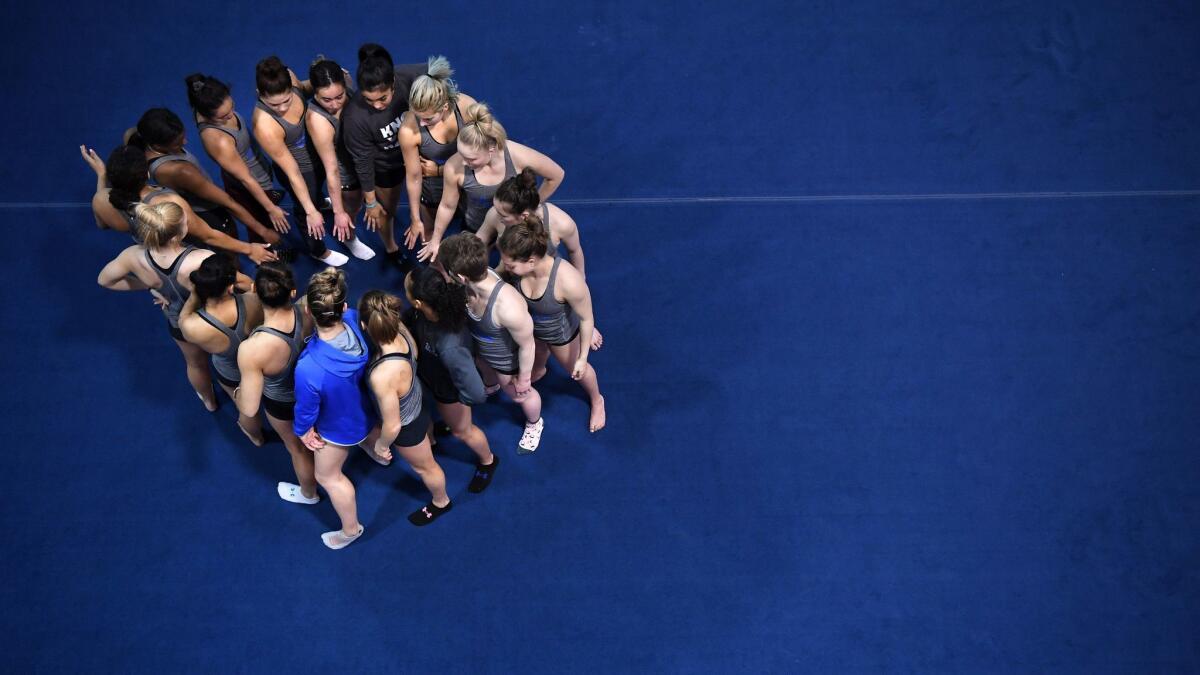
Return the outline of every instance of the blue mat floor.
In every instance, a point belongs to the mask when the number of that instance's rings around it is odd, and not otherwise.
[[[18,671],[352,670],[823,672],[852,670],[1145,672],[1190,669],[1198,664],[1197,549],[1200,339],[1200,236],[1193,199],[1093,199],[732,206],[578,207],[605,347],[594,358],[608,402],[609,428],[592,438],[585,433],[587,405],[559,371],[547,381],[547,432],[536,456],[514,456],[520,421],[512,404],[488,405],[479,417],[505,464],[486,494],[466,495],[470,452],[452,443],[441,459],[458,504],[437,526],[417,530],[402,519],[426,498],[417,479],[398,464],[384,470],[360,455],[349,464],[368,536],[340,553],[326,552],[317,535],[337,522],[327,502],[311,509],[282,503],[273,491],[291,468],[280,444],[252,448],[235,429],[231,405],[210,416],[194,401],[156,311],[142,295],[108,293],[92,284],[99,260],[125,244],[109,232],[39,240],[11,266],[26,291],[12,296],[3,368],[14,385],[3,392],[17,445],[4,459],[10,484],[2,521],[13,551],[5,557],[4,624]],[[79,225],[78,210],[5,212],[5,228],[33,218],[49,232]],[[371,262],[351,266],[352,294],[395,281]]]

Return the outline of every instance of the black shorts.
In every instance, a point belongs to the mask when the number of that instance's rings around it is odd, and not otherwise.
[[[168,330],[171,336],[178,341],[187,342],[183,335],[181,331],[178,327],[171,324],[169,320],[167,320],[167,324]]]
[[[208,225],[213,229],[223,233],[235,239],[238,238],[236,223],[227,210],[223,208],[217,208],[195,213]],[[212,247],[196,240],[190,235],[185,238],[185,242],[191,238],[193,243],[211,249]]]
[[[264,396],[261,399],[263,408],[267,414],[276,419],[284,421],[292,421],[294,418],[294,402],[280,402]]]
[[[240,380],[230,380],[221,375],[220,373],[214,370],[217,380],[222,384],[232,389],[236,389],[240,384]]]
[[[423,399],[418,416],[411,422],[403,426],[398,436],[392,445],[399,447],[413,447],[419,445],[426,436],[430,425],[430,406],[427,399]]]
[[[375,183],[377,187],[388,188],[393,188],[403,183],[405,179],[405,170],[402,164],[399,168],[383,169],[376,167],[375,172]]]

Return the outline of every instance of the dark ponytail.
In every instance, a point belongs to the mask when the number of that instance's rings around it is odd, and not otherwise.
[[[110,182],[109,202],[115,208],[121,211],[127,211],[136,203],[140,201],[142,188],[146,187],[148,166],[143,149],[129,145],[121,145],[111,152],[105,164],[107,176]]]
[[[189,106],[202,117],[211,118],[218,109],[230,95],[230,89],[227,84],[213,77],[197,73],[185,77]]]
[[[501,182],[496,191],[495,198],[511,206],[516,215],[528,210],[532,212],[540,205],[540,197],[536,180],[536,173],[530,168],[526,167],[520,173]]]

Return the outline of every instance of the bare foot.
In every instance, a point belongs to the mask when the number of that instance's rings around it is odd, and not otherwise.
[[[591,349],[595,351],[600,349],[603,343],[603,337],[598,329],[593,329],[593,334],[591,344]]]
[[[589,430],[593,433],[603,428],[606,422],[605,405],[604,399],[601,395],[598,400],[599,401],[592,404]]]

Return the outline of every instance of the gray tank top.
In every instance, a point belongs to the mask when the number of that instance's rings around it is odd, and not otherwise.
[[[504,284],[504,281],[497,281],[482,316],[477,318],[468,308],[468,316],[470,320],[470,330],[477,344],[479,356],[497,371],[507,374],[514,374],[519,370],[518,353],[518,346],[508,331],[495,323],[493,319],[494,304]]]
[[[211,178],[207,172],[200,164],[196,157],[184,147],[181,153],[161,156],[151,161],[148,170],[149,184],[153,187],[165,187],[157,179],[157,171],[163,164],[173,161],[182,161],[192,164],[207,181],[211,182]],[[193,194],[180,192],[180,194],[197,213],[216,209],[219,205]]]
[[[159,279],[160,285],[156,290],[168,300],[168,306],[164,309],[169,325],[174,328],[178,328],[179,315],[183,305],[190,295],[190,291],[178,281],[178,271],[183,261],[192,251],[196,250],[194,246],[187,246],[177,257],[168,268],[160,267],[153,259],[148,249],[144,253],[146,261]]]
[[[420,157],[431,160],[441,165],[457,152],[457,145],[455,140],[444,144],[433,138],[427,127],[418,123],[421,141],[419,148]],[[458,129],[462,129],[463,121],[457,103],[451,103],[457,123]],[[440,181],[440,177],[425,177],[428,178],[435,178]],[[415,114],[410,111],[408,114]]]
[[[401,333],[404,338],[409,350],[407,354],[394,353],[385,355],[372,362],[367,368],[365,376],[369,381],[372,371],[381,363],[388,360],[403,360],[409,363],[412,374],[412,383],[410,389],[405,395],[400,397],[399,402],[401,421],[402,426],[408,425],[420,415],[422,400],[422,391],[420,381],[417,376],[417,365],[414,356],[414,350],[412,342]]]
[[[301,116],[299,124],[293,124],[269,108],[260,100],[256,102],[256,107],[274,119],[284,131],[284,141],[302,173],[313,172],[312,158],[307,147],[307,137],[304,124],[307,110],[307,101],[299,89],[293,88],[293,93],[300,101],[304,112]]]
[[[240,381],[240,372],[237,365],[237,350],[244,338],[245,313],[244,302],[241,295],[234,293],[237,315],[235,326],[231,328],[203,309],[199,309],[197,313],[200,317],[226,335],[229,341],[229,345],[223,352],[212,354],[212,362],[218,373],[227,380],[234,381]]]
[[[525,296],[518,282],[517,288],[525,299],[534,324],[534,338],[552,345],[562,345],[573,339],[579,327],[580,319],[569,304],[556,300],[554,294],[557,274],[562,258],[555,258],[546,288],[542,295],[535,299]]]
[[[464,177],[462,189],[466,196],[467,202],[464,219],[464,227],[471,232],[476,232],[480,227],[488,210],[493,206],[492,201],[500,182],[518,174],[511,158],[507,145],[504,150],[505,173],[503,178],[494,185],[482,185],[476,180],[474,171],[464,165]]]
[[[129,232],[134,242],[138,244],[143,243],[138,234],[138,224],[134,212],[134,206],[132,203],[127,210],[119,210],[118,213],[126,220],[130,227]],[[159,196],[179,193],[169,188],[162,187],[152,188],[152,189],[140,199],[140,204],[149,205],[153,199]]]
[[[267,326],[261,326],[252,331],[251,335],[258,333],[266,333],[277,337],[285,342],[290,350],[290,355],[286,365],[280,372],[274,375],[264,375],[263,396],[273,401],[291,403],[295,401],[294,388],[294,378],[295,366],[299,356],[304,347],[304,342],[302,338],[303,326],[299,307],[293,304],[293,311],[295,323],[293,331],[289,334]]]
[[[204,122],[197,122],[198,130],[214,129],[229,135],[234,139],[236,150],[250,171],[252,176],[264,190],[273,189],[273,184],[267,167],[268,161],[262,154],[260,149],[254,141],[248,128],[240,114],[234,111],[234,115],[237,122],[237,129],[233,129],[220,125]]]
[[[350,169],[353,165],[353,160],[350,156],[343,139],[340,119],[327,111],[318,103],[314,100],[310,100],[308,109],[325,119],[333,126],[334,132],[333,143],[337,160],[340,181],[342,186],[352,185],[356,177],[350,173]],[[354,92],[348,91],[346,95],[353,95]]]

